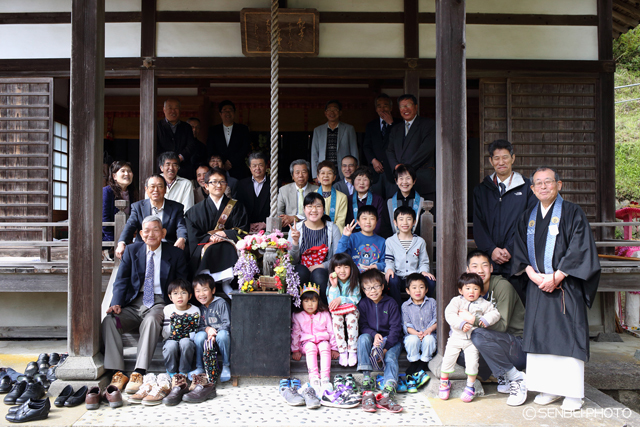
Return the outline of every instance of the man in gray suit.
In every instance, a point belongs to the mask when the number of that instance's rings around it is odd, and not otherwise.
[[[436,125],[433,119],[418,116],[418,110],[417,99],[412,94],[406,94],[398,97],[398,103],[403,122],[398,124],[391,129],[387,151],[390,166],[394,171],[400,164],[411,165],[416,171],[416,180],[414,188],[423,199],[435,201],[436,171],[435,151],[436,141]]]
[[[296,220],[305,220],[303,201],[305,196],[309,193],[317,190],[319,187],[309,182],[309,173],[310,167],[308,161],[299,159],[292,162],[290,166],[290,172],[294,182],[286,185],[279,189],[278,200],[278,215],[282,221],[282,227],[288,226]]]
[[[102,323],[102,330],[105,347],[104,354],[104,366],[106,370],[124,370],[122,333],[138,329],[140,336],[138,344],[135,372],[143,376],[149,366],[161,332],[164,317],[163,312],[164,306],[171,303],[167,293],[168,284],[176,278],[187,278],[187,267],[184,252],[171,244],[161,241],[167,235],[158,216],[147,216],[142,223],[141,237],[145,241],[126,246],[113,286],[113,296],[105,318]]]
[[[333,186],[339,191],[343,193],[348,196],[352,195],[354,190],[353,183],[351,177],[355,171],[358,167],[358,161],[353,155],[348,155],[343,157],[341,163],[341,170],[343,178],[336,181]]]
[[[325,160],[333,161],[337,168],[341,159],[348,155],[354,156],[358,160],[358,151],[356,134],[353,126],[339,121],[341,114],[342,106],[340,102],[336,100],[331,100],[327,102],[325,109],[325,116],[328,122],[315,128],[313,135],[311,151],[311,172],[314,179],[317,177],[317,164]],[[345,178],[340,170],[340,180]]]

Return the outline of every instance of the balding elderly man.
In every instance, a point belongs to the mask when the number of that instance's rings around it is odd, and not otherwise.
[[[164,305],[171,303],[167,293],[168,284],[175,279],[187,277],[187,267],[184,252],[171,244],[161,241],[167,235],[160,219],[156,216],[147,216],[142,223],[141,237],[145,241],[126,246],[113,286],[113,296],[105,318],[102,323],[102,329],[105,348],[104,353],[104,366],[108,374],[124,370],[122,333],[138,330],[140,335],[137,351],[135,370],[127,387],[127,392],[135,392],[142,383],[142,377],[148,369],[162,329]]]

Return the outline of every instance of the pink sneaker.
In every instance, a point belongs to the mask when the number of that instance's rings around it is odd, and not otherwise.
[[[449,380],[445,381],[441,381],[439,391],[439,398],[442,400],[448,400],[450,394],[451,384]]]
[[[466,386],[461,397],[461,401],[468,403],[472,401],[475,395],[475,389],[474,387]]]

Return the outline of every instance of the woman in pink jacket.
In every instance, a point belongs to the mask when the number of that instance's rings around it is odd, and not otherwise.
[[[332,325],[332,319],[327,306],[320,299],[319,286],[310,283],[303,286],[301,299],[303,311],[293,314],[292,319],[292,333],[291,342],[292,358],[297,361],[301,359],[301,355],[305,354],[311,385],[320,397],[325,390],[332,390],[330,371],[331,359],[337,359],[339,355]],[[320,366],[321,376],[319,373],[317,355],[320,354],[321,368]]]

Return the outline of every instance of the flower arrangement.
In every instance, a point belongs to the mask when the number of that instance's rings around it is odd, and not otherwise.
[[[276,250],[276,257],[273,267],[275,284],[279,293],[287,293],[293,297],[295,306],[300,307],[300,299],[299,288],[300,280],[292,265],[288,251],[291,245],[283,236],[282,232],[276,230],[267,235],[263,230],[256,234],[248,235],[236,243],[236,247],[239,252],[239,258],[232,272],[238,277],[241,292],[250,292],[256,289],[260,282],[255,277],[261,273],[258,264],[258,258],[268,249]]]

